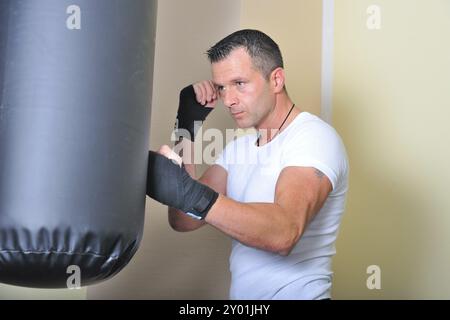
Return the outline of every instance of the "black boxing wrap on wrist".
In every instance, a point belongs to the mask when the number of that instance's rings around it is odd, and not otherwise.
[[[182,211],[196,219],[204,219],[217,199],[219,194],[209,187],[193,179],[186,170],[184,165],[180,166],[164,156],[153,151],[149,151],[147,183],[147,195],[159,202]]]
[[[179,100],[179,104],[175,126],[175,132],[177,139],[182,136],[194,141],[195,136],[197,132],[195,132],[196,127],[195,126],[196,121],[200,122],[204,121],[213,108],[207,107],[199,103],[196,99],[196,95],[192,84],[180,90]],[[189,131],[189,136],[183,135],[182,131],[178,129],[183,129]]]

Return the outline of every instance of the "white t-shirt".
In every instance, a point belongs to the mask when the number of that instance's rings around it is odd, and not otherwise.
[[[333,128],[318,117],[307,112],[301,112],[293,121],[270,142],[260,147],[255,146],[256,134],[251,134],[238,138],[229,143],[215,162],[228,172],[227,185],[227,196],[239,202],[274,202],[276,182],[282,169],[289,166],[312,167],[317,168],[329,178],[333,188],[324,205],[307,227],[301,238],[288,256],[284,256],[247,246],[233,239],[230,261],[231,278],[230,299],[321,299],[330,297],[332,276],[331,259],[335,252],[335,243],[341,218],[344,211],[346,194],[348,187],[348,162],[345,148],[339,136]]]

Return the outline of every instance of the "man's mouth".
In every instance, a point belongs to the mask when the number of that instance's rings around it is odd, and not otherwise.
[[[240,111],[236,112],[231,112],[232,116],[235,117],[236,117],[243,114],[245,112],[243,111]]]

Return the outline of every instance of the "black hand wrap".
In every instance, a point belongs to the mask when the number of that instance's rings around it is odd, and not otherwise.
[[[157,201],[169,206],[180,210],[197,219],[204,219],[212,206],[218,198],[218,193],[207,186],[190,177],[184,166],[181,167],[164,156],[149,150],[148,172],[147,181],[147,195]]]
[[[177,136],[177,140],[181,136],[188,138],[193,142],[196,132],[194,132],[195,127],[194,124],[195,121],[204,121],[207,116],[214,108],[206,107],[197,102],[195,92],[193,87],[194,86],[190,85],[181,90],[179,98],[179,106],[177,114],[177,119],[175,125],[175,132]],[[190,136],[183,135],[183,133],[178,129],[184,129],[189,132]]]

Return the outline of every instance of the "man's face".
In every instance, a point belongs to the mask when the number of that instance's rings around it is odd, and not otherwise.
[[[251,58],[244,48],[239,48],[232,51],[227,58],[212,64],[212,79],[217,88],[219,95],[229,110],[238,127],[241,128],[258,127],[264,120],[274,107],[275,103],[275,96],[270,87],[270,82],[266,80],[260,72],[253,66]]]

